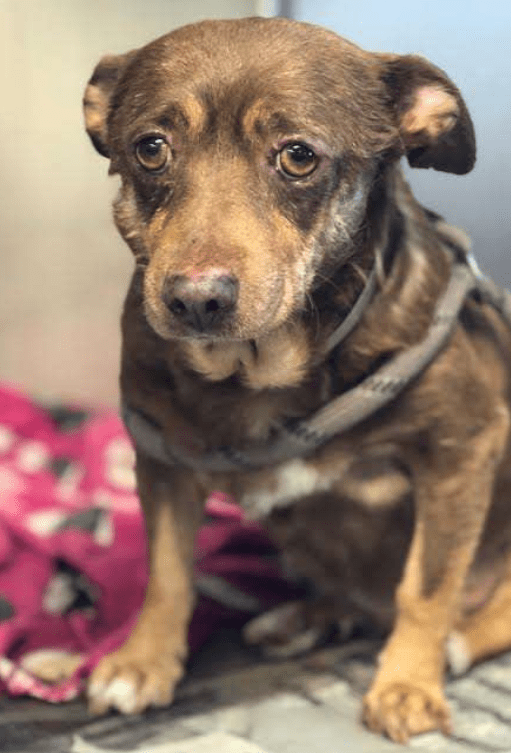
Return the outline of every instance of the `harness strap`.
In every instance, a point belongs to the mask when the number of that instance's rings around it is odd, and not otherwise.
[[[459,313],[465,299],[477,286],[478,282],[469,266],[461,262],[456,262],[453,266],[449,283],[446,289],[436,305],[432,322],[425,338],[398,354],[374,374],[365,379],[362,383],[335,398],[310,418],[299,423],[299,434],[315,437],[319,437],[321,441],[348,430],[390,402],[423,371],[446,344],[452,333]]]
[[[263,444],[252,444],[248,450],[237,450],[231,447],[221,447],[195,458],[182,452],[180,447],[169,447],[165,442],[162,428],[151,419],[127,404],[123,405],[123,419],[139,451],[166,465],[183,464],[194,469],[209,472],[237,471],[277,464],[290,459],[309,455],[329,439],[352,428],[388,404],[423,371],[446,344],[453,331],[463,304],[469,294],[476,292],[481,300],[491,304],[511,326],[511,294],[498,288],[492,281],[481,275],[475,263],[470,256],[464,254],[453,262],[450,280],[443,294],[437,301],[432,322],[424,339],[398,354],[390,361],[355,387],[335,398],[306,419],[290,422],[281,427],[274,439]],[[339,327],[330,337],[337,343],[351,330],[351,323],[339,336]],[[370,281],[357,301],[356,307],[369,286]],[[374,280],[371,285],[376,284],[376,275],[373,269]]]
[[[331,333],[326,342],[325,353],[329,353],[352,332],[360,321],[376,289],[378,274],[376,261],[375,262],[364,287],[348,315],[344,319],[338,327]]]

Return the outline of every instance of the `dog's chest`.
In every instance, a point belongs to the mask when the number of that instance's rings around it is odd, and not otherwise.
[[[248,487],[240,496],[240,503],[246,511],[249,517],[257,519],[267,517],[273,510],[291,505],[299,500],[320,492],[329,491],[336,482],[338,474],[325,472],[321,470],[311,463],[301,459],[294,459],[281,465],[276,470],[262,472],[250,480]]]
[[[348,499],[368,509],[379,510],[397,505],[411,490],[410,480],[391,453],[373,451],[356,453],[342,441],[336,441],[321,455],[313,460],[303,459],[294,459],[284,463],[273,469],[246,475],[238,491],[238,499],[250,518],[260,519],[267,517],[277,510],[303,503],[320,495],[326,494],[337,500]]]

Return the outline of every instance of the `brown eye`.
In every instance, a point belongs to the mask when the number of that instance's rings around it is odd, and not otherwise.
[[[155,135],[145,137],[138,141],[135,147],[135,155],[139,163],[145,170],[153,172],[162,170],[168,162],[170,157],[170,146],[164,137]]]
[[[298,142],[288,144],[282,148],[277,157],[277,167],[287,176],[293,178],[302,178],[307,177],[313,173],[319,163],[319,159],[312,149],[303,143]]]

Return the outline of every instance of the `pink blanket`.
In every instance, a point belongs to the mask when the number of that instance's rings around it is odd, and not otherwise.
[[[47,410],[12,388],[0,386],[0,687],[12,695],[28,694],[54,702],[74,698],[82,691],[84,680],[103,654],[118,646],[125,639],[141,607],[147,576],[143,523],[135,488],[132,446],[116,413],[103,410],[87,414],[70,408]],[[223,495],[214,494],[207,500],[207,517],[196,541],[196,584],[200,596],[190,629],[190,644],[192,652],[221,624],[242,624],[248,617],[291,596],[291,590],[280,575],[269,543],[258,525],[244,521],[241,509]],[[35,650],[57,648],[83,654],[83,662],[71,679],[54,685],[41,682],[19,666],[20,659]]]

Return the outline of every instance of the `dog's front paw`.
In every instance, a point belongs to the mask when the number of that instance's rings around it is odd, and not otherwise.
[[[380,684],[370,690],[364,699],[364,706],[363,717],[366,724],[372,731],[385,734],[394,741],[400,743],[407,743],[411,736],[438,729],[447,735],[451,734],[451,727],[450,712],[442,690],[434,686],[426,689],[406,683],[393,682],[385,684]]]
[[[137,714],[152,706],[157,707],[167,706],[172,702],[175,686],[183,674],[183,663],[177,658],[163,654],[144,658],[122,646],[118,651],[103,658],[92,674],[87,689],[90,712],[94,714],[104,714],[110,709],[115,709],[125,714]]]

